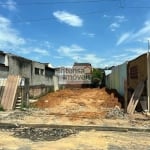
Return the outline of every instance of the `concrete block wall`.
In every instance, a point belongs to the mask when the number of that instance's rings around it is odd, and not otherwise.
[[[42,85],[39,85],[35,86],[30,86],[30,88],[29,92],[30,98],[37,98],[42,96],[48,93],[49,92],[53,92],[54,90],[54,86],[48,86]]]

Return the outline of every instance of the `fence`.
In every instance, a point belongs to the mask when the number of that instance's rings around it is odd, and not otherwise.
[[[28,87],[30,85],[24,84],[26,83],[24,78],[22,78],[19,76],[10,75],[7,79],[5,79],[1,78],[0,81],[0,103],[5,110],[11,110],[15,108],[16,108],[17,101],[18,99],[19,103],[18,108],[21,108],[22,104],[23,106],[28,105],[28,90],[29,92]]]

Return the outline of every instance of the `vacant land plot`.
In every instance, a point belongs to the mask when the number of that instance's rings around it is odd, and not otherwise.
[[[75,121],[85,119],[100,119],[105,118],[106,114],[110,108],[115,108],[113,107],[118,106],[119,109],[121,106],[121,105],[118,101],[118,97],[115,97],[114,93],[107,94],[109,93],[104,89],[76,89],[72,90],[70,89],[66,89],[64,90],[58,91],[55,93],[51,93],[43,97],[37,102],[33,104],[35,106],[39,108],[49,108],[51,114],[54,114],[59,117],[60,116],[65,116],[69,118],[70,120]]]
[[[3,150],[54,150],[138,150],[150,150],[150,144],[149,140],[150,138],[150,134],[148,133],[138,133],[126,132],[128,133],[116,132],[91,131],[87,132],[80,132],[77,134],[70,135],[69,137],[64,138],[54,141],[37,141],[37,142],[27,139],[18,138],[11,135],[14,133],[8,132],[0,132],[0,149]]]
[[[42,124],[47,125],[51,124],[58,125],[85,125],[89,127],[89,125],[106,127],[110,126],[115,127],[121,127],[150,128],[150,119],[142,114],[136,113],[131,116],[126,115],[121,108],[120,98],[114,92],[108,91],[104,88],[102,89],[66,89],[58,91],[54,93],[50,93],[40,98],[38,101],[31,104],[32,107],[24,111],[0,112],[0,123],[13,123],[17,125],[20,124]],[[149,143],[150,136],[150,132],[123,132],[101,131],[89,130],[79,131],[67,129],[40,129],[36,129],[32,128],[26,128],[14,130],[0,130],[0,150],[50,150],[48,149],[57,150],[130,150],[150,150],[150,141]]]

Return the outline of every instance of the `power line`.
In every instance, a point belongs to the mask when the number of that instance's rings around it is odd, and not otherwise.
[[[53,16],[49,17],[35,19],[30,19],[24,20],[26,19],[21,19],[14,21],[11,22],[14,23],[16,24],[17,23],[26,23],[24,24],[30,23],[39,22],[48,21],[56,18]],[[80,15],[91,15],[103,13],[107,11],[108,12],[109,10],[109,12],[114,10],[112,9],[106,9],[104,10],[100,10],[85,12],[77,14]],[[117,6],[116,9],[118,8]]]
[[[123,8],[124,8],[124,1],[122,0],[120,0],[120,7]]]
[[[135,9],[139,9],[150,8],[150,6],[125,6],[125,4],[126,0],[120,0],[120,8],[124,8]]]
[[[41,1],[35,2],[26,2],[20,3],[22,2],[18,2],[17,5],[49,5],[64,4],[73,4],[88,3],[96,3],[109,1],[113,2],[118,1],[120,0],[85,0],[87,1],[83,0],[79,0],[81,1],[66,1],[60,2],[62,1],[50,2],[45,2]],[[0,5],[11,5],[13,4],[7,3],[0,3]]]
[[[149,9],[150,7],[150,6],[127,6],[123,8],[136,9]]]
[[[150,8],[150,6],[125,6],[125,0],[82,0],[78,1],[66,1],[60,2],[62,1],[48,2],[39,1],[37,2],[21,2],[23,3],[19,2],[17,4],[18,6],[22,6],[33,5],[56,5],[61,4],[59,5],[64,4],[73,4],[88,3],[97,3],[109,1],[110,2],[114,2],[118,1],[120,4],[120,8],[129,8],[133,9],[131,8],[135,9],[138,8],[136,9],[145,8]],[[0,1],[0,6],[8,6],[13,4],[10,3],[1,3]]]

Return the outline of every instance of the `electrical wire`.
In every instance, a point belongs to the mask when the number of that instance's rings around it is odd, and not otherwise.
[[[109,1],[113,2],[118,1],[120,0],[85,0],[87,1],[83,0],[79,0],[81,1],[66,1],[60,2],[62,1],[48,2],[39,1],[37,2],[22,2],[24,3],[18,2],[17,5],[49,5],[64,4],[73,4],[88,3],[96,3]],[[12,5],[9,3],[0,3],[0,5]]]
[[[23,19],[17,20],[11,22],[15,24],[23,23],[27,24],[30,23],[34,23],[38,22],[49,21],[55,19],[55,17],[53,16],[49,17],[44,17],[46,18],[42,17],[44,18],[32,19],[26,19],[28,20],[25,19],[21,20]],[[123,9],[126,7],[118,6],[113,9],[100,10],[87,12],[79,13],[77,14],[80,15],[84,15],[82,16],[90,15],[94,15],[103,13],[107,12],[107,13],[119,8],[119,9]]]
[[[38,22],[49,21],[55,19],[55,18],[53,15],[52,17],[48,17],[35,19],[30,19],[24,20],[20,19],[20,20],[13,21],[11,22],[16,24],[17,23],[22,23],[29,24],[27,23],[32,23],[36,22],[34,23]],[[96,11],[84,12],[77,15],[91,15],[103,13],[107,11],[108,12],[109,11],[113,11],[109,9],[110,10],[106,9],[108,10],[98,10]]]

